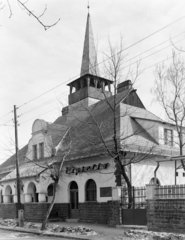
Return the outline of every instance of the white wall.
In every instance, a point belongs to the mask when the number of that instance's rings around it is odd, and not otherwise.
[[[114,172],[113,167],[114,169],[114,163],[109,159],[110,160],[102,159],[101,156],[98,160],[93,159],[93,161],[78,161],[78,164],[74,161],[71,162],[64,165],[64,171],[66,167],[67,166],[72,166],[72,165],[78,168],[78,167],[87,166],[91,166],[94,164],[104,163],[108,163],[110,164],[106,170],[96,171],[79,173],[78,172],[78,175],[73,174],[75,173],[67,174],[64,172],[60,181],[59,184],[56,197],[56,202],[59,203],[61,202],[66,203],[70,202],[70,191],[69,187],[71,182],[75,181],[78,185],[79,202],[85,202],[85,185],[87,181],[87,180],[92,179],[96,182],[97,190],[97,201],[100,202],[105,202],[108,200],[112,200],[112,197],[100,197],[100,187],[113,187],[116,185],[115,181]]]
[[[156,161],[149,159],[143,161],[132,165],[131,170],[132,168],[132,184],[135,186],[145,186],[143,185],[149,184],[150,180],[154,177],[154,170],[156,169],[157,165]],[[156,177],[158,178],[162,186],[163,185],[168,185],[175,184],[175,163],[173,162],[168,162],[170,161],[166,162],[161,162],[159,168],[158,168]]]

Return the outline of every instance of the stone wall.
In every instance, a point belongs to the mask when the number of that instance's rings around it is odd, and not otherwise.
[[[46,212],[49,207],[49,203],[28,203],[24,204],[24,213],[25,219],[26,221],[41,222],[44,218]],[[53,208],[51,214],[52,217],[59,217],[63,220],[67,219],[69,214],[69,204],[62,203],[58,204],[56,203]]]
[[[102,223],[106,224],[107,223],[108,213],[108,203],[89,202],[85,202],[83,203],[79,203],[79,221],[81,222],[98,223]]]
[[[120,201],[108,201],[108,220],[107,224],[110,226],[115,227],[117,225],[121,224],[122,220],[121,218],[121,214]]]
[[[0,218],[9,218],[13,219],[17,217],[17,205],[13,203],[6,204],[2,203],[4,204],[0,204]]]
[[[79,221],[81,222],[98,223],[103,224],[107,224],[110,226],[115,226],[120,224],[120,201],[109,201],[103,203],[95,202],[91,202],[79,203]],[[25,221],[40,222],[43,220],[46,212],[49,207],[49,203],[25,203],[23,206],[24,211],[24,215]],[[70,218],[70,205],[67,203],[55,203],[50,216],[53,218],[60,217],[64,222],[68,218]],[[0,204],[0,218],[17,218],[17,204]]]
[[[107,224],[110,226],[115,226],[119,224],[120,224],[120,202],[118,201],[110,201],[102,203],[96,202],[91,202],[79,203],[79,221],[82,222],[86,222],[103,224]]]
[[[158,199],[156,200],[147,200],[147,225],[149,230],[156,231],[176,232],[181,233],[185,233],[185,199]]]

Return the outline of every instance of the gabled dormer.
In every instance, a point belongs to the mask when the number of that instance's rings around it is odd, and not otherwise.
[[[30,140],[29,140],[27,153],[26,154],[26,160],[36,160],[43,159],[43,158],[51,156],[51,147],[52,143],[51,139],[52,138],[47,135],[48,129],[48,123],[45,121],[40,119],[36,119],[33,124],[32,127],[32,136]]]

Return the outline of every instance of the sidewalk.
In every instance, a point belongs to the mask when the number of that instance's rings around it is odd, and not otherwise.
[[[28,233],[32,233],[48,237],[52,237],[65,238],[79,240],[135,240],[133,239],[141,240],[145,239],[146,240],[160,239],[167,240],[172,239],[185,240],[185,234],[180,234],[160,232],[156,232],[146,231],[146,227],[138,226],[124,226],[119,225],[118,228],[108,227],[107,225],[99,224],[82,223],[60,222],[53,222],[48,224],[50,229],[43,231],[39,230],[41,226],[41,223],[28,223],[24,222],[26,227],[18,227],[12,226],[6,227],[0,224],[0,229],[12,231],[24,232]],[[51,231],[52,228],[61,230],[66,227],[70,228],[74,227],[78,227],[82,226],[89,230],[89,229],[93,229],[96,234],[86,235],[81,234],[79,235],[75,233],[69,233],[63,232]],[[30,224],[35,226],[35,228],[29,228]]]
[[[74,239],[79,240],[115,240],[117,237],[122,235],[123,233],[123,229],[119,229],[106,226],[108,225],[98,224],[79,223],[59,222],[55,222],[51,223],[48,223],[50,227],[56,225],[60,227],[71,227],[84,226],[84,227],[93,229],[97,234],[95,235],[83,235],[69,234],[61,232],[62,233],[52,232],[47,230],[45,231],[40,231],[39,228],[35,229],[22,227],[15,227],[11,226],[7,227],[0,225],[0,229],[8,230],[11,231],[15,231],[32,233],[40,235],[57,237],[64,238]],[[38,226],[42,224],[38,223],[37,223]]]
[[[116,238],[114,237],[117,237],[123,234],[124,229],[119,229],[111,227],[109,227],[106,225],[102,224],[84,223],[77,223],[61,222],[57,222],[55,223],[48,223],[51,225],[57,225],[65,227],[71,227],[80,226],[84,226],[84,227],[93,229],[97,234],[98,235],[84,236],[85,237],[89,239],[100,240],[111,240]]]

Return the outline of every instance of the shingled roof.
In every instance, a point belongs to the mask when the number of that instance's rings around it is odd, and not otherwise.
[[[67,157],[68,160],[77,159],[100,154],[104,153],[105,155],[107,152],[106,148],[107,146],[111,152],[114,147],[113,137],[114,135],[114,120],[113,122],[114,114],[114,102],[116,106],[116,113],[115,111],[117,122],[117,138],[119,138],[120,132],[120,121],[123,121],[123,112],[126,113],[125,115],[130,118],[130,121],[134,121],[131,119],[137,119],[141,118],[153,121],[163,122],[163,120],[153,114],[145,109],[140,108],[132,106],[122,103],[132,90],[128,89],[124,91],[103,100],[95,104],[90,108],[84,108],[84,114],[80,114],[80,118],[76,117],[74,112],[74,117],[72,117],[73,113],[71,112],[70,121],[66,121],[69,119],[65,116],[60,116],[54,123],[61,124],[67,124],[70,128],[71,150]],[[150,145],[158,143],[155,140],[150,134],[143,130],[143,133],[137,136],[138,140],[137,144],[142,146],[147,142],[151,142]],[[128,140],[128,148],[129,143],[133,141],[133,137]],[[140,127],[136,120],[135,123],[138,127]],[[142,144],[139,143],[142,142]]]

